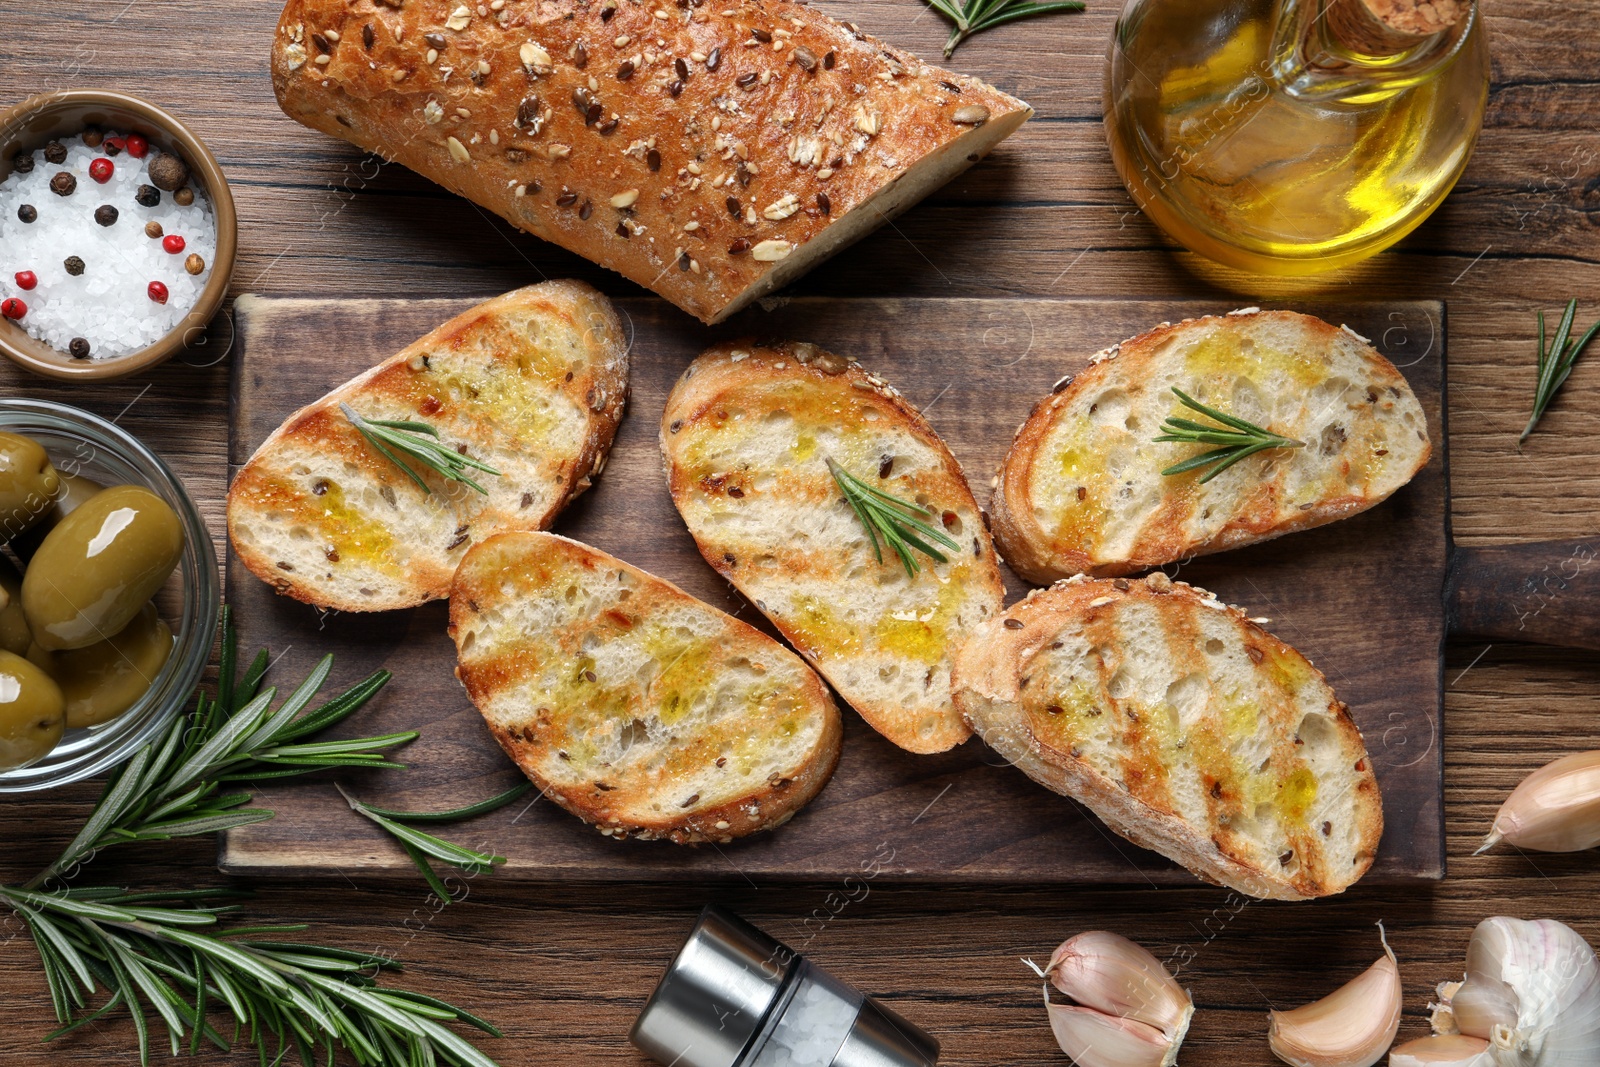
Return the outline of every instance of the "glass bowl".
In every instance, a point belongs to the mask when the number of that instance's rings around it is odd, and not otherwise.
[[[177,514],[185,533],[184,555],[155,599],[158,611],[174,632],[174,649],[149,690],[125,713],[95,727],[67,730],[58,746],[37,763],[0,774],[0,794],[42,791],[84,779],[110,769],[150,742],[187,707],[209,660],[219,620],[221,593],[214,546],[204,521],[176,474],[146,446],[111,422],[71,406],[38,400],[0,399],[0,430],[25,435],[42,444],[57,470],[108,485],[133,484],[144,486],[163,498]]]

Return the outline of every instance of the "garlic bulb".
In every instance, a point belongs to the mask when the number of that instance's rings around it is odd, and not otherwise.
[[[1494,1067],[1487,1041],[1462,1035],[1436,1035],[1411,1041],[1393,1048],[1389,1055],[1388,1067]]]
[[[1379,926],[1384,955],[1364,973],[1321,1000],[1287,1012],[1270,1012],[1269,1043],[1274,1054],[1294,1067],[1372,1067],[1390,1047],[1398,1031],[1402,1007],[1402,991],[1397,962]]]
[[[1062,1050],[1081,1067],[1172,1067],[1194,1011],[1192,1001],[1155,957],[1132,941],[1110,932],[1095,931],[1074,936],[1056,949],[1047,968],[1041,972],[1072,1004],[1051,1003],[1046,989],[1046,1004],[1052,1030]]]
[[[1486,851],[1503,840],[1522,848],[1548,852],[1568,852],[1585,850],[1600,845],[1600,750],[1563,757],[1534,772],[1520,783],[1501,807],[1479,853]]]
[[[1489,1041],[1490,1062],[1497,1067],[1593,1067],[1600,1062],[1600,961],[1585,940],[1568,926],[1552,920],[1527,921],[1506,917],[1485,919],[1475,930],[1467,953],[1467,977],[1444,1004],[1461,1034]]]

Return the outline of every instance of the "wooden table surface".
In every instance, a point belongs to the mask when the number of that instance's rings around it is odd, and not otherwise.
[[[1458,643],[1447,657],[1446,744],[1450,879],[1436,886],[1364,888],[1311,904],[1250,903],[1216,888],[1083,890],[876,887],[841,908],[835,887],[497,886],[491,876],[465,883],[466,900],[435,914],[421,883],[262,885],[249,914],[313,923],[315,938],[395,954],[410,969],[400,980],[493,1018],[508,1036],[484,1045],[503,1065],[639,1064],[625,1033],[661,969],[708,898],[733,907],[942,1038],[946,1065],[1063,1064],[1022,956],[1045,957],[1062,938],[1091,927],[1121,931],[1173,962],[1200,1007],[1182,1061],[1189,1065],[1268,1065],[1264,1012],[1322,995],[1377,958],[1375,922],[1384,920],[1406,981],[1405,1037],[1422,1035],[1433,984],[1457,976],[1473,924],[1491,914],[1560,918],[1600,944],[1600,857],[1471,853],[1499,803],[1524,773],[1565,752],[1600,747],[1597,655],[1523,646]],[[1574,25],[1571,6],[1551,0],[1485,0],[1495,76],[1479,150],[1453,197],[1415,235],[1374,261],[1317,283],[1281,283],[1272,296],[1322,290],[1335,299],[1438,297],[1450,303],[1449,415],[1455,538],[1466,544],[1593,535],[1597,531],[1600,356],[1582,365],[1524,453],[1514,447],[1532,393],[1534,313],[1578,296],[1584,323],[1600,314],[1600,136],[1600,36]],[[280,115],[265,70],[277,4],[154,0],[3,1],[0,102],[76,85],[123,89],[176,110],[206,138],[230,175],[239,209],[241,254],[233,291],[330,295],[489,295],[544,277],[579,276],[621,296],[637,290],[575,257],[527,237],[398,167],[383,166]],[[798,284],[803,293],[987,295],[1028,294],[1215,298],[1219,310],[1252,302],[1244,283],[1178,253],[1135,211],[1108,162],[1099,121],[1103,56],[1117,0],[1090,0],[1090,13],[1008,26],[964,45],[952,65],[1030,100],[1040,116],[965,177]],[[199,368],[170,367],[73,397],[170,446],[180,465],[220,464],[226,440],[228,322],[220,320]],[[0,1063],[129,1063],[132,1029],[115,1016],[47,1049],[37,1041],[54,1026],[33,946],[12,920],[0,926]],[[35,799],[0,799],[0,881],[22,880],[56,853],[87,815],[98,787],[88,784]],[[220,883],[209,841],[123,850],[96,862],[101,877],[141,887]],[[918,53],[936,56],[944,26],[916,0],[824,1],[819,6]],[[5,369],[0,386],[9,395],[62,395]],[[199,486],[218,530],[220,484]],[[203,1064],[254,1063],[241,1054],[201,1056]]]

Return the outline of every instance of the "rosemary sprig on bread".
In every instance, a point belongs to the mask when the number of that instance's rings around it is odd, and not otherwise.
[[[424,479],[400,455],[405,455],[448,480],[462,483],[486,496],[488,491],[465,472],[475,470],[499,477],[500,472],[491,465],[450,448],[441,441],[437,429],[425,423],[413,420],[367,419],[355,412],[349,404],[342,401],[337,405],[344,416],[378,452],[395,464],[428,496],[432,493]]]
[[[1200,479],[1201,484],[1207,483],[1235,463],[1259,452],[1275,449],[1304,447],[1304,442],[1277,434],[1248,421],[1202,404],[1174,385],[1171,389],[1185,406],[1209,417],[1222,425],[1208,425],[1169,415],[1162,425],[1163,433],[1152,440],[1158,443],[1187,443],[1217,445],[1214,450],[1200,454],[1161,470],[1163,476],[1176,475],[1204,467],[1210,468]]]
[[[961,547],[943,532],[923,520],[934,516],[931,510],[876,488],[853,475],[829,456],[825,463],[844,497],[867,530],[875,557],[880,564],[883,560],[880,539],[898,555],[909,577],[914,579],[922,567],[910,550],[915,549],[940,563],[947,562],[948,556],[927,542],[933,541],[955,552]]]

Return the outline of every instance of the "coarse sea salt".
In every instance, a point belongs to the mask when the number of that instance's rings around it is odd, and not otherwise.
[[[60,139],[68,154],[63,164],[47,163],[42,150],[32,153],[34,167],[28,174],[15,170],[0,186],[0,298],[17,297],[26,303],[28,311],[18,323],[29,335],[65,353],[76,337],[88,341],[90,360],[115,358],[147,347],[177,327],[193,309],[213,269],[217,239],[216,217],[206,193],[191,181],[194,200],[188,207],[176,203],[173,192],[161,190],[159,204],[147,208],[134,199],[140,185],[152,185],[148,167],[159,155],[154,146],[143,160],[124,151],[109,159],[115,171],[104,185],[90,177],[90,162],[106,156],[103,148],[89,148],[82,136]],[[166,252],[162,239],[145,235],[150,221],[159,223],[164,234],[182,236],[186,247],[177,254]],[[63,198],[50,189],[51,179],[64,171],[76,179],[75,192]],[[94,217],[101,205],[115,207],[119,217],[111,226],[101,226]],[[148,297],[151,281],[166,285],[169,300],[160,305]],[[37,275],[37,288],[23,291],[14,277],[23,270]],[[205,266],[199,275],[189,275],[184,264],[191,254],[200,256]],[[73,277],[64,266],[69,256],[83,260],[83,274]],[[28,224],[18,218],[21,205],[32,205],[38,216]]]

